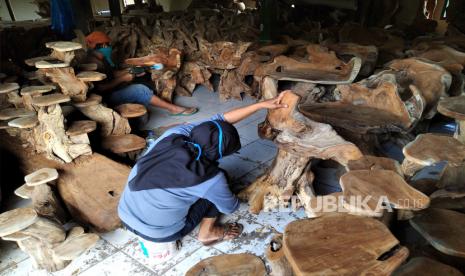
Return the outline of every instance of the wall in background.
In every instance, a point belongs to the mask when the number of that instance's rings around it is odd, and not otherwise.
[[[0,0],[0,17],[2,21],[10,21],[11,19],[6,5],[5,0]]]
[[[40,16],[36,14],[37,6],[30,0],[17,0],[11,1],[10,2],[16,21],[29,20],[40,19]],[[0,15],[3,21],[11,21],[5,1],[6,0],[0,0]]]

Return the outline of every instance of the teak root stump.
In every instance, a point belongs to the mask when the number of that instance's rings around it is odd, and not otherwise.
[[[312,158],[327,159],[332,159],[346,166],[350,160],[359,160],[363,155],[356,146],[340,137],[329,125],[315,122],[305,117],[296,110],[300,97],[287,91],[281,103],[287,104],[288,108],[277,109],[269,111],[266,121],[259,127],[262,136],[273,139],[279,148],[278,153],[269,172],[259,178],[239,195],[243,199],[248,199],[251,213],[258,213],[263,209],[273,209],[283,202],[288,202],[296,190],[301,201],[306,201],[312,194],[310,184],[311,173],[306,173],[306,168]],[[273,93],[269,93],[271,98]]]

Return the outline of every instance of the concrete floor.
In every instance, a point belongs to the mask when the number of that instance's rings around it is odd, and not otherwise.
[[[203,247],[195,238],[195,231],[188,236],[184,238],[182,250],[175,258],[164,264],[154,265],[140,251],[136,238],[131,234],[121,229],[101,235],[101,239],[96,246],[75,260],[64,270],[50,274],[44,271],[34,271],[31,261],[26,254],[21,251],[14,242],[8,242],[0,240],[0,275],[147,275],[183,275],[191,267],[201,260],[213,256],[223,254],[248,252],[263,258],[266,246],[274,233],[283,231],[285,226],[291,221],[304,217],[304,211],[289,213],[262,213],[258,215],[249,214],[247,204],[242,203],[240,209],[233,214],[223,218],[224,221],[237,221],[245,226],[243,235],[237,240],[223,242],[212,247]],[[227,157],[221,160],[221,165],[237,183],[248,184],[263,173],[270,164],[276,153],[277,149],[271,141],[261,140],[257,134],[257,124],[263,121],[266,115],[266,110],[253,115],[236,125],[241,137],[242,148],[239,153]],[[221,104],[218,98],[218,94],[209,92],[201,87],[195,91],[193,98],[182,97],[176,98],[176,103],[183,105],[200,107],[199,113],[189,117],[173,117],[160,110],[153,109],[149,119],[144,128],[149,129],[183,122],[207,119],[217,113],[222,113],[236,107],[243,106],[256,101],[248,97],[243,101],[231,100]]]

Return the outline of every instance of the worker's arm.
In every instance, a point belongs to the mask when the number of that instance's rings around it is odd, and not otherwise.
[[[226,121],[233,124],[238,122],[246,118],[259,110],[264,109],[271,109],[284,108],[288,106],[285,104],[281,104],[281,100],[286,92],[281,92],[277,97],[240,108],[234,109],[223,114]]]

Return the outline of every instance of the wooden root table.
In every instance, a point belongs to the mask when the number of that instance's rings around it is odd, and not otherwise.
[[[330,214],[319,218],[299,220],[288,224],[284,232],[282,249],[286,258],[296,275],[388,275],[404,262],[408,255],[407,248],[399,246],[399,242],[382,222],[374,219],[343,214]]]

